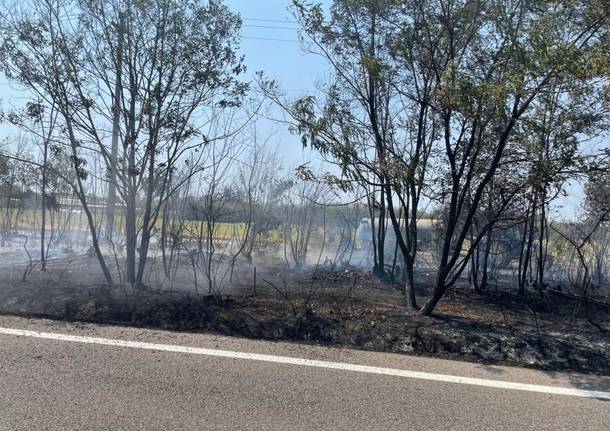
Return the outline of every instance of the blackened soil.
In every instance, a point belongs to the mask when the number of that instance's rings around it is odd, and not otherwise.
[[[187,289],[169,291],[146,289],[108,288],[98,283],[96,277],[89,280],[79,277],[79,282],[55,275],[33,276],[23,283],[19,273],[5,275],[0,282],[0,313],[48,317],[58,319],[162,328],[173,330],[203,331],[270,340],[290,340],[371,350],[432,356],[494,364],[506,364],[554,370],[567,370],[610,374],[610,309],[602,303],[585,303],[555,293],[516,295],[511,287],[505,286],[486,293],[477,293],[464,286],[453,287],[439,305],[433,318],[424,317],[407,310],[400,287],[380,280],[370,273],[347,269],[336,271],[321,270],[296,272],[280,268],[259,273],[256,286],[244,284],[230,296],[203,296]],[[419,284],[425,286],[429,284],[423,276]]]

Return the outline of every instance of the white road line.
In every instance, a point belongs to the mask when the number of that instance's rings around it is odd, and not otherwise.
[[[457,376],[405,370],[317,360],[261,354],[173,345],[141,342],[95,337],[79,336],[0,327],[0,334],[63,341],[160,351],[181,353],[237,359],[241,359],[283,364],[350,371],[425,380],[454,383],[511,390],[535,392],[549,394],[576,396],[610,400],[610,392],[588,390],[573,388],[531,384]]]

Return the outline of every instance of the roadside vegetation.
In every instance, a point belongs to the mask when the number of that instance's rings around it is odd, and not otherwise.
[[[608,372],[610,313],[610,6],[609,0],[424,0],[335,0],[326,4],[292,0],[290,9],[299,28],[301,50],[322,56],[331,71],[314,96],[291,98],[269,70],[250,75],[239,49],[242,18],[221,0],[29,0],[25,2],[0,1],[0,71],[27,96],[0,114],[5,134],[0,149],[0,311],[75,319],[211,330],[256,337],[296,339],[395,351],[463,356],[469,359]],[[287,165],[266,125],[272,120],[324,160],[319,164]]]

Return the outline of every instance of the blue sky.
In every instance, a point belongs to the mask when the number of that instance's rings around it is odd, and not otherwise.
[[[298,42],[298,28],[289,10],[290,0],[227,0],[226,4],[232,10],[241,14],[243,20],[241,50],[248,68],[248,76],[252,77],[255,72],[261,70],[270,78],[277,80],[287,98],[293,98],[314,93],[316,82],[324,81],[328,77],[329,69],[321,57],[303,51]],[[318,159],[311,152],[303,149],[299,137],[289,133],[285,126],[267,121],[263,121],[259,129],[262,135],[273,134],[273,140],[286,167],[291,167],[298,163]],[[272,115],[282,115],[276,110]]]
[[[288,9],[291,0],[267,0],[263,1],[241,0],[229,0],[225,3],[234,11],[239,12],[243,20],[241,49],[246,58],[250,74],[261,69],[271,76],[281,81],[283,87],[291,93],[307,92],[313,89],[315,81],[324,75],[328,69],[320,57],[302,51],[297,39],[297,26]]]

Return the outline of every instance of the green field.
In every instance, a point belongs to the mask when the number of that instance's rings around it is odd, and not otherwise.
[[[86,217],[84,212],[74,213],[61,211],[54,212],[52,217],[47,212],[46,223],[47,229],[56,228],[59,226],[63,226],[67,223],[67,230],[77,231],[88,230],[89,228]],[[20,229],[39,229],[41,224],[41,212],[33,209],[20,210],[18,217],[16,210],[11,209],[11,219],[8,225]],[[215,222],[213,229],[213,238],[219,240],[227,240],[236,237],[242,237],[245,233],[245,224],[239,223]],[[195,238],[200,230],[205,236],[207,228],[204,221],[186,220],[183,223],[183,236],[187,238]],[[104,226],[106,218],[105,214],[94,213],[94,218],[96,226]],[[115,217],[115,225],[118,230],[124,229],[124,215],[118,213]],[[162,221],[159,217],[154,224],[154,232],[160,232],[162,227]],[[0,208],[0,213],[6,216],[6,208]],[[141,225],[141,216],[137,222]],[[4,225],[4,216],[1,221]],[[170,228],[173,223],[170,219]]]

